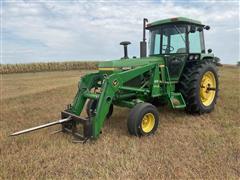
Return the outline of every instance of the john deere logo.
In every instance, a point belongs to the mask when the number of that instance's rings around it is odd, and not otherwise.
[[[112,84],[114,85],[112,86],[117,86],[118,85],[118,81],[116,80],[114,80]]]

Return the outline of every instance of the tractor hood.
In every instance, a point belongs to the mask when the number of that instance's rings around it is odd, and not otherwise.
[[[155,63],[164,64],[164,61],[163,57],[159,56],[150,56],[152,57],[140,58],[124,59],[108,61],[102,62],[98,64],[99,70],[111,70],[118,69],[124,67],[133,67],[142,66],[146,65],[150,63]]]

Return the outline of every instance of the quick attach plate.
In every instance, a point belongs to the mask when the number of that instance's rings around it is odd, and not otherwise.
[[[62,131],[67,133],[71,133],[72,134],[74,138],[73,142],[80,142],[85,143],[92,135],[92,126],[90,120],[90,119],[83,118],[75,115],[69,112],[65,111],[64,111],[62,112],[61,113],[61,117],[64,118],[71,117],[71,120],[67,122],[63,123],[62,124]]]

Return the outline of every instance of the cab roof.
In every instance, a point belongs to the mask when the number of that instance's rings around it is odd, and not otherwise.
[[[150,28],[155,26],[169,24],[184,23],[197,25],[204,26],[200,21],[195,20],[183,17],[177,17],[173,18],[170,18],[156,21],[147,24],[147,28]]]

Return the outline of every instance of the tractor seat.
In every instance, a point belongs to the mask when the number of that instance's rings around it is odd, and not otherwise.
[[[186,48],[179,48],[176,53],[186,53]]]

